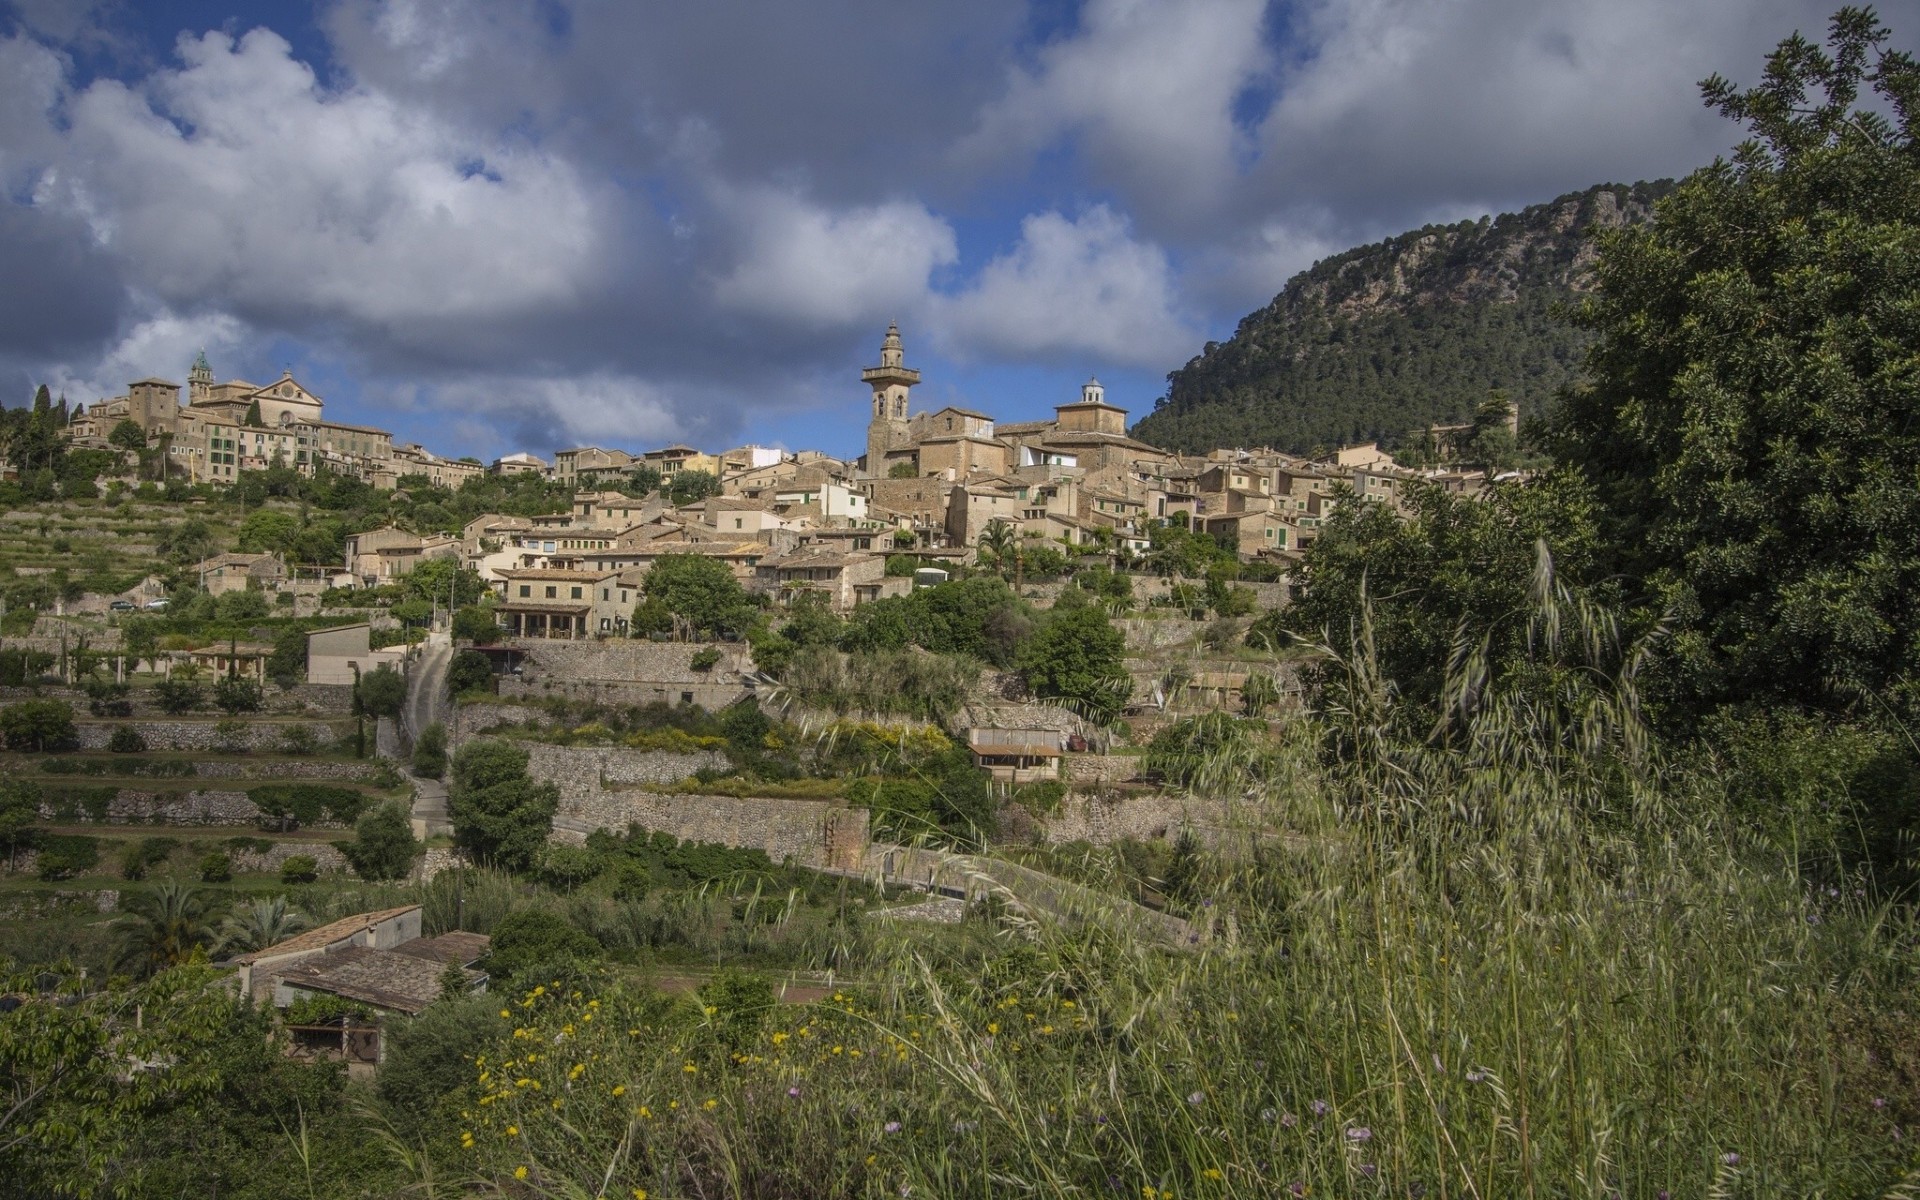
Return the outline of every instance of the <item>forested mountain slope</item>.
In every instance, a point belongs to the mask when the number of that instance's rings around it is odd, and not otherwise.
[[[1169,392],[1133,430],[1144,441],[1190,453],[1231,445],[1263,445],[1293,451],[1377,438],[1392,442],[1435,422],[1465,421],[1491,388],[1505,388],[1531,416],[1573,377],[1588,336],[1552,315],[1552,307],[1586,287],[1595,254],[1590,232],[1649,218],[1653,202],[1673,187],[1664,182],[1598,186],[1511,214],[1425,228],[1323,260],[1290,280],[1271,304],[1243,319],[1231,340],[1213,344],[1169,377]]]

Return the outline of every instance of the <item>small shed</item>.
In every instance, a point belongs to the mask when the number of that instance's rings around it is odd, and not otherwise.
[[[1063,735],[1051,729],[973,728],[968,732],[968,743],[976,766],[986,771],[994,782],[1016,785],[1056,778],[1063,753]]]

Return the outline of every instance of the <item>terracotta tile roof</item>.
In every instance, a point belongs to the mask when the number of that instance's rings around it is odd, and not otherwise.
[[[252,963],[264,958],[305,951],[323,950],[334,943],[344,941],[355,935],[393,918],[417,909],[420,905],[406,905],[389,909],[355,914],[306,931],[274,945],[238,956],[231,961],[238,963]]]
[[[393,952],[431,960],[443,964],[453,961],[466,965],[475,962],[487,953],[490,943],[490,936],[471,932],[456,931],[429,938],[414,939],[393,948]]]
[[[352,945],[307,959],[284,971],[275,972],[279,980],[295,988],[327,993],[410,1014],[420,1012],[440,997],[444,963],[431,958]]]

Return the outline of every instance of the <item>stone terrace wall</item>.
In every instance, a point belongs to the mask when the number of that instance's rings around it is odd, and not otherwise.
[[[568,796],[584,797],[602,790],[608,784],[674,783],[708,767],[725,767],[727,759],[716,751],[687,754],[604,747],[566,747],[531,743],[526,746],[529,753],[529,774],[534,780],[558,784],[564,802]]]
[[[195,777],[213,779],[274,780],[280,779],[346,781],[368,781],[375,773],[374,764],[363,761],[303,758],[296,760],[199,760],[194,763]],[[82,776],[57,777],[84,780]]]
[[[692,702],[711,709],[724,707],[751,693],[740,677],[753,668],[745,646],[718,645],[722,659],[706,672],[692,669],[691,658],[706,646],[694,643],[661,643],[628,639],[576,642],[522,639],[510,643],[528,656],[524,676],[500,679],[500,696],[530,698],[555,695],[610,704],[680,703],[683,695],[691,694]]]
[[[633,823],[687,840],[763,850],[775,863],[790,859],[797,865],[816,868],[857,869],[870,840],[868,811],[817,801],[652,793],[633,788],[608,788],[564,796],[555,822],[558,834],[578,838],[596,828],[623,830]]]
[[[270,684],[264,689],[263,702],[265,711],[271,714],[296,714],[307,712],[345,716],[351,711],[351,687],[347,685],[322,685],[302,684],[286,690]],[[37,687],[0,687],[0,703],[11,703],[28,699],[49,699],[62,700],[72,705],[77,715],[85,715],[88,711],[89,699],[83,690],[62,686]],[[134,714],[145,717],[163,716],[162,710],[151,702],[151,691],[136,687],[124,698],[132,703]]]
[[[232,855],[233,869],[237,872],[278,872],[288,858],[304,855],[314,858],[319,872],[351,874],[351,867],[344,855],[332,846],[324,843],[306,842],[276,842],[265,852],[243,850]]]
[[[1098,792],[1066,796],[1057,811],[1042,821],[1042,839],[1053,844],[1081,841],[1101,846],[1124,840],[1172,840],[1190,827],[1197,833],[1222,821],[1226,815],[1218,804],[1162,794],[1145,795]]]
[[[279,751],[285,748],[286,730],[302,725],[311,731],[315,746],[324,750],[336,742],[336,730],[324,722],[249,721],[230,739],[218,732],[219,721],[209,720],[140,720],[125,722],[76,721],[80,750],[105,750],[115,728],[126,725],[140,733],[150,750],[226,752],[231,746],[256,751]]]
[[[1129,781],[1137,777],[1143,769],[1144,757],[1136,755],[1105,755],[1069,753],[1063,757],[1062,778],[1071,786],[1079,787]]]
[[[254,826],[262,816],[259,809],[245,792],[221,790],[182,790],[168,791],[119,788],[101,811],[97,807],[54,796],[40,803],[39,819],[64,823],[91,823],[95,821],[113,824]]]

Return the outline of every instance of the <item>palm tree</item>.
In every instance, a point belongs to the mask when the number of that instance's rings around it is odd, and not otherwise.
[[[149,890],[135,893],[124,902],[125,915],[116,924],[120,945],[120,963],[144,976],[187,961],[207,948],[212,939],[208,898],[204,891],[173,882],[164,882]]]
[[[310,924],[303,914],[289,907],[285,896],[277,896],[248,903],[221,922],[214,948],[223,953],[242,953],[272,946],[305,929]]]
[[[1017,556],[1017,537],[1012,523],[1003,519],[996,518],[985,527],[979,536],[978,547],[980,553],[991,556],[997,568],[1004,576]]]

